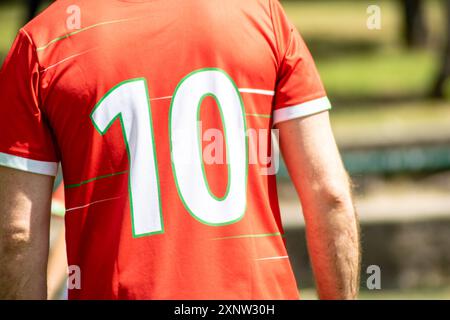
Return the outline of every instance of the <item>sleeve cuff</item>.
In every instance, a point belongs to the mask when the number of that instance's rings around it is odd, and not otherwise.
[[[49,162],[34,160],[7,154],[3,153],[0,153],[0,166],[4,166],[10,168],[42,175],[55,176],[57,175],[58,167],[58,162]]]
[[[274,111],[273,116],[273,124],[275,124],[293,119],[308,116],[314,114],[331,109],[331,103],[327,97],[317,99],[313,100],[300,104],[293,106],[282,108]]]

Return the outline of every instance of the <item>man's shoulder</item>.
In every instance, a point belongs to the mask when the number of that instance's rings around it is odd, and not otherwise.
[[[91,20],[95,7],[100,7],[105,0],[86,1],[88,0],[60,0],[55,1],[42,12],[22,28],[22,29],[31,39],[38,48],[59,37],[63,37],[80,28]]]

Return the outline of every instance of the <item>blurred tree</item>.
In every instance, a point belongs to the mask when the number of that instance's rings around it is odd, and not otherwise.
[[[42,2],[42,0],[27,0],[27,22],[33,19],[37,13],[39,7]]]
[[[443,56],[442,68],[441,69],[432,92],[432,96],[436,98],[443,98],[445,94],[445,85],[446,81],[450,78],[450,0],[446,0],[447,7],[446,11],[447,19],[446,42],[446,44]]]
[[[403,5],[404,13],[404,33],[405,41],[408,47],[413,48],[424,47],[427,41],[428,33],[425,20],[424,7],[424,0],[401,0]]]

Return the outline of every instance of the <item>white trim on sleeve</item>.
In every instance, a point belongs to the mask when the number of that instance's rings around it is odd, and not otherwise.
[[[273,116],[273,124],[274,124],[293,119],[307,116],[331,109],[331,103],[327,97],[312,100],[298,105],[282,108],[274,111]]]
[[[0,166],[3,166],[33,173],[51,176],[56,176],[58,169],[58,163],[54,162],[49,162],[34,160],[7,154],[3,153],[0,153]]]

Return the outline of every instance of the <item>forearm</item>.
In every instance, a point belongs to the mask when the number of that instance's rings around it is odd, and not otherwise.
[[[319,298],[324,299],[356,299],[359,285],[360,259],[359,229],[355,211],[352,202],[350,198],[328,202],[319,198],[315,201],[311,201],[308,205],[304,206],[308,247],[316,282]]]
[[[48,252],[48,238],[44,238],[41,234],[32,229],[30,230],[26,225],[30,223],[28,219],[14,219],[14,221],[2,226],[0,230],[1,237],[0,242],[0,299],[46,299],[46,272]],[[21,200],[21,205],[16,206],[16,209],[9,208],[8,212],[13,216],[17,216],[20,212],[27,212],[27,201]],[[45,234],[46,228],[40,230]]]
[[[54,178],[31,174],[11,169],[0,167],[0,186],[4,186],[0,190],[0,299],[46,299],[46,274],[49,240],[50,197]]]
[[[328,113],[323,112],[318,114],[296,120],[287,121],[278,125],[280,132],[280,146],[288,169],[295,187],[301,199],[306,225],[308,246],[320,298],[325,299],[349,299],[356,298],[358,289],[360,252],[359,245],[358,225],[352,200],[350,182],[348,175],[345,170],[331,128]]]
[[[0,274],[0,299],[5,300],[5,299],[12,300],[47,299],[46,278],[45,267],[42,265],[36,265],[31,263],[30,255],[31,256],[35,255],[28,250],[17,250],[17,248],[12,251],[9,249],[4,247],[0,249],[0,263],[1,267]]]

